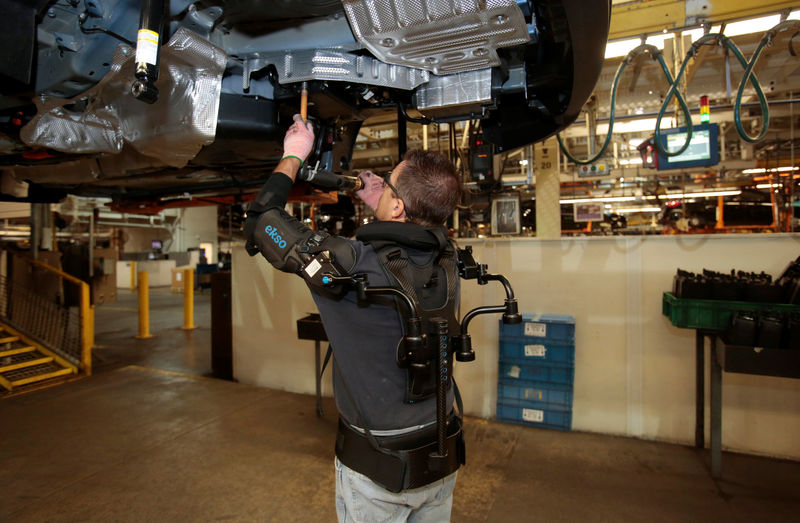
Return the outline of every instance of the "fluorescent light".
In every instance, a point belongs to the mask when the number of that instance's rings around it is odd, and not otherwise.
[[[643,118],[639,119],[622,121],[615,121],[614,126],[614,133],[629,133],[650,131],[654,130],[657,122],[657,118]],[[605,124],[605,130],[603,131],[599,128],[603,125],[598,126],[598,132],[607,132],[608,126],[609,125]]]
[[[765,168],[760,168],[746,169],[741,172],[744,174],[763,174],[769,172],[788,172],[800,169],[797,167],[788,166],[786,167],[780,167],[767,169]]]
[[[683,31],[681,35],[689,35],[692,42],[696,42],[701,37],[705,34],[703,28],[692,29],[694,30]],[[719,25],[715,25],[710,28],[710,33],[719,33],[721,26]]]
[[[605,51],[605,59],[625,56],[633,49],[641,43],[641,39],[637,38],[631,39],[621,40],[607,43]]]
[[[723,190],[721,191],[698,192],[694,193],[674,193],[663,195],[659,195],[659,198],[664,199],[684,199],[689,198],[710,197],[741,195],[742,191],[740,190]]]
[[[715,191],[691,193],[672,193],[655,196],[651,195],[646,196],[642,196],[642,200],[669,199],[683,199],[699,197],[729,196],[741,194],[742,190],[721,190],[719,191]]]
[[[765,32],[777,25],[780,21],[780,15],[772,15],[729,23],[725,26],[724,35],[728,37],[754,33]],[[704,35],[704,31],[701,27],[693,30],[683,31],[682,34],[691,36],[691,41],[695,42]],[[800,11],[794,11],[790,14],[789,19],[800,19]],[[710,29],[710,33],[719,33],[721,25],[715,25]]]
[[[635,201],[637,197],[633,196],[626,197],[608,197],[588,198],[568,199],[560,200],[560,204],[580,203],[598,202],[614,202]]]
[[[780,23],[780,15],[772,15],[746,20],[734,22],[727,24],[724,33],[728,37],[754,33],[765,32]]]
[[[641,38],[634,38],[630,39],[620,40],[606,43],[605,55],[605,59],[626,56],[629,52],[641,44]],[[664,50],[664,41],[675,36],[671,33],[664,33],[655,35],[647,36],[646,43],[654,46],[661,50]]]
[[[671,193],[654,196],[650,195],[639,198],[635,196],[607,197],[563,199],[558,203],[562,204],[603,202],[623,202],[636,201],[637,199],[646,200],[665,199],[669,200],[674,199],[685,199],[705,197],[730,196],[739,195],[743,192],[737,189],[735,190],[724,190],[688,193]]]
[[[660,212],[662,208],[658,207],[633,207],[629,208],[620,208],[613,211],[620,214],[630,213],[647,212]]]
[[[776,188],[783,187],[783,184],[779,183],[772,184],[768,183],[763,183],[765,184],[757,184],[755,188],[759,189]]]

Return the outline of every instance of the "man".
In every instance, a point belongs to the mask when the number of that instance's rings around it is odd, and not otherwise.
[[[374,211],[377,222],[358,228],[355,241],[312,231],[283,211],[292,183],[314,144],[313,127],[295,115],[295,121],[286,134],[282,159],[247,213],[248,252],[260,252],[278,269],[299,274],[307,280],[333,349],[334,395],[341,418],[336,447],[336,504],[339,521],[449,521],[457,467],[463,462],[463,442],[460,420],[452,414],[454,387],[448,389],[446,406],[450,416],[447,432],[447,458],[437,465],[427,458],[436,451],[436,401],[431,388],[437,378],[435,365],[400,367],[408,332],[409,312],[400,300],[388,295],[377,296],[368,303],[347,283],[325,287],[319,275],[327,271],[344,276],[363,275],[371,288],[401,288],[415,297],[419,308],[445,318],[452,330],[457,324],[458,282],[455,252],[443,224],[460,200],[460,180],[452,164],[439,154],[412,150],[383,181],[371,173],[361,173],[366,185],[358,194]]]

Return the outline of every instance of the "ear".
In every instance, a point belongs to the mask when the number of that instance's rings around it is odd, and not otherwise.
[[[391,219],[395,221],[405,221],[405,216],[404,201],[399,198],[394,198],[393,201]]]

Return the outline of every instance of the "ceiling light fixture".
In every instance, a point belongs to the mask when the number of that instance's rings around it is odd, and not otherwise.
[[[635,201],[637,197],[631,196],[625,197],[608,197],[588,198],[566,199],[560,200],[560,204],[583,203],[590,203],[598,202],[596,203],[607,202],[616,202]]]
[[[656,196],[650,195],[641,197],[643,200],[668,199],[682,199],[704,197],[730,196],[739,195],[743,192],[740,190],[722,190],[718,191],[711,191],[691,193],[673,193],[663,194]]]
[[[619,208],[613,211],[620,214],[632,213],[645,212],[659,212],[662,210],[660,207],[656,207],[641,207]]]

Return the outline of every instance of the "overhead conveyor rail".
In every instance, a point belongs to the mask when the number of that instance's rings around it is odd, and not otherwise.
[[[72,276],[41,262],[26,259],[22,265],[27,274],[19,274],[10,278],[0,274],[0,386],[9,391],[17,391],[21,387],[71,375],[91,375],[91,350],[94,334],[94,312],[90,300],[88,284]],[[32,285],[26,285],[21,282],[35,282],[46,276],[50,278],[57,277],[57,292],[49,297]]]

